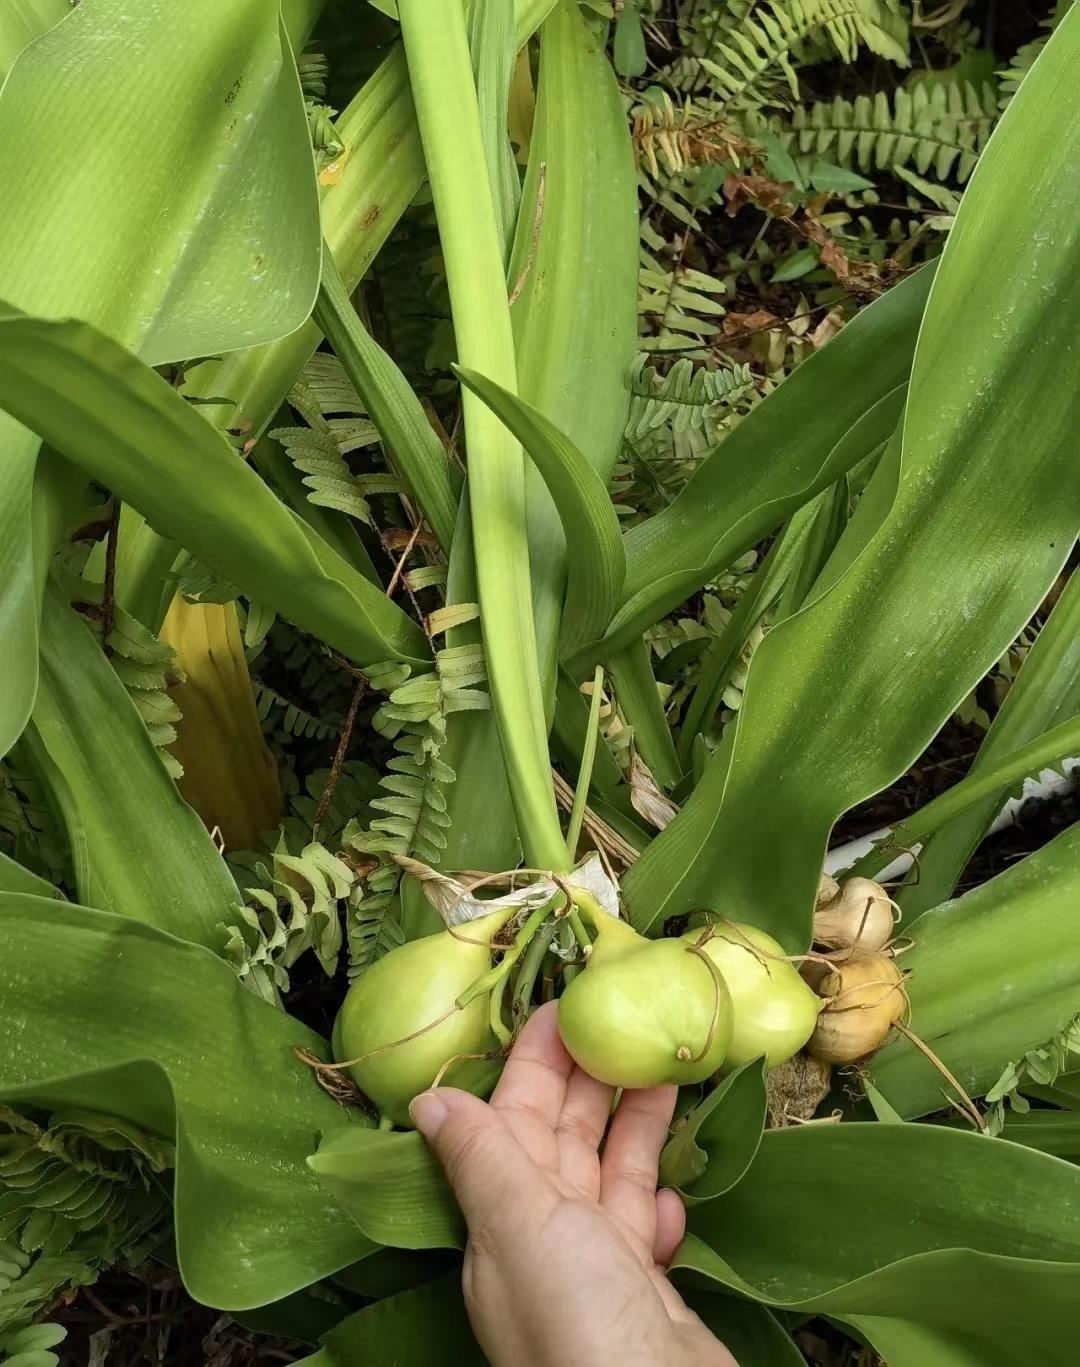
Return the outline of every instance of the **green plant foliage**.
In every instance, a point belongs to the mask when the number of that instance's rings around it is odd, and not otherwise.
[[[1080,1271],[1073,1212],[1080,1197],[1080,1174],[1074,1166],[1029,1150],[1026,1162],[1017,1146],[942,1127],[846,1123],[767,1132],[747,1176],[728,1192],[688,1212],[690,1235],[674,1259],[679,1285],[721,1287],[781,1309],[839,1319],[890,1361],[948,1367],[1026,1362],[1030,1353],[1047,1363],[1069,1361],[1073,1302]],[[859,1211],[842,1236],[822,1212]]]
[[[1012,1085],[1008,1070],[1015,1063],[1022,1071],[1028,1050],[1038,1078],[1038,1050],[1061,1034],[1068,1040],[1077,1009],[1080,973],[1072,923],[1060,913],[1075,895],[1080,838],[1075,825],[1038,852],[961,898],[928,911],[904,928],[916,946],[901,961],[911,975],[906,985],[919,1035],[952,1071],[969,1096],[1008,1091]],[[870,1073],[874,1083],[896,1110],[907,1117],[925,1114],[942,1106],[943,1078],[910,1040],[896,1039],[876,1056]]]
[[[0,94],[0,181],[6,188],[0,211],[0,298],[37,315],[85,318],[153,363],[207,355],[281,336],[301,325],[317,290],[319,263],[318,215],[311,155],[300,89],[276,8],[248,0],[224,12],[208,0],[198,0],[179,16],[166,0],[152,0],[131,17],[120,0],[93,0],[21,50]],[[53,547],[41,540],[58,491],[35,473],[39,441],[7,416],[0,419],[6,453],[1,480],[0,624],[11,653],[0,723],[0,750],[6,752],[26,721],[35,688],[36,621],[44,568]],[[47,125],[54,151],[48,159],[24,155]],[[79,66],[79,81],[56,83],[56,71],[72,62]],[[244,220],[226,211],[239,195],[251,205]],[[22,25],[7,28],[8,42],[31,17],[21,4]],[[163,84],[160,71],[168,64],[176,78]],[[78,240],[72,243],[70,224],[81,224]],[[98,136],[104,120],[113,135]]]
[[[855,97],[853,101],[838,95],[831,101],[796,108],[788,120],[781,116],[744,120],[750,136],[767,129],[778,137],[785,148],[804,157],[819,157],[868,172],[891,171],[910,166],[920,174],[964,184],[969,178],[999,116],[997,91],[989,82],[981,85],[935,81]]]
[[[342,941],[341,903],[349,894],[357,877],[353,868],[319,842],[309,842],[296,854],[291,854],[283,837],[271,854],[271,867],[256,865],[264,886],[246,888],[250,904],[234,907],[238,921],[223,928],[225,939],[224,957],[233,965],[239,979],[265,1001],[278,1005],[289,987],[289,968],[308,950],[313,951],[327,977],[334,974]]]
[[[40,683],[31,725],[25,737],[26,751],[64,830],[71,852],[78,895],[85,903],[145,922],[215,949],[221,945],[217,925],[240,898],[235,885],[202,823],[179,796],[137,708],[89,629],[55,585],[48,595],[42,623]],[[103,787],[111,794],[107,805],[99,800]]]
[[[86,1285],[116,1261],[139,1262],[167,1234],[170,1206],[163,1173],[174,1164],[173,1148],[129,1123],[75,1108],[57,1112],[41,1124],[8,1107],[0,1106],[0,1287],[0,1344],[10,1345],[12,1331],[29,1322],[68,1285]]]
[[[491,707],[488,692],[479,686],[487,682],[487,669],[480,645],[447,646],[435,655],[435,673],[408,679],[400,667],[389,665],[369,678],[389,695],[373,717],[374,728],[394,743],[394,754],[381,781],[382,793],[369,804],[376,815],[365,831],[354,821],[345,830],[344,843],[349,849],[376,859],[377,865],[353,891],[347,914],[351,978],[400,941],[403,933],[395,922],[395,900],[402,874],[397,858],[405,855],[432,866],[441,863],[447,846],[448,800],[456,774],[443,758],[449,718],[455,714],[485,712]]]
[[[753,920],[801,953],[809,941],[809,919],[829,830],[839,814],[901,774],[954,708],[1021,631],[1060,571],[1080,525],[1080,484],[1072,478],[1073,387],[1045,389],[1046,366],[1059,360],[1071,334],[1068,309],[1061,309],[1061,282],[1076,279],[1077,242],[1066,227],[1071,211],[1067,190],[1080,164],[1080,120],[1063,92],[1076,70],[1075,13],[1061,26],[999,125],[958,216],[932,290],[914,361],[902,435],[895,459],[882,461],[806,608],[772,632],[754,658],[732,754],[716,755],[688,804],[628,875],[624,888],[639,926],[704,903]],[[1013,170],[1027,147],[1045,144],[1055,149],[1038,173],[1063,218],[1050,214],[1040,192],[1017,197]],[[1022,567],[1002,594],[996,547],[1017,538],[1027,547]],[[824,691],[836,695],[826,717],[808,735],[802,723]],[[980,490],[981,520],[972,524],[968,498]],[[825,683],[832,669],[843,674],[842,693]],[[739,436],[770,406],[767,400],[739,428]],[[784,773],[782,789],[761,782],[769,773]],[[952,626],[944,641],[937,623],[947,618]],[[720,852],[739,848],[738,862]]]
[[[362,665],[393,655],[418,662],[426,655],[423,634],[387,596],[365,579],[282,504],[224,440],[165,381],[120,346],[86,324],[44,321],[8,311],[0,315],[0,348],[5,356],[0,396],[11,411],[37,426],[50,442],[140,510],[157,529],[173,535],[227,581],[258,581],[258,598],[321,636]],[[54,388],[63,373],[63,389]]]
[[[178,1263],[189,1291],[206,1303],[235,1311],[276,1300],[360,1258],[372,1247],[321,1193],[304,1165],[317,1131],[328,1135],[349,1123],[343,1110],[323,1094],[291,1051],[297,1045],[325,1058],[326,1044],[305,1026],[268,1006],[238,984],[231,968],[209,951],[123,916],[10,893],[0,899],[0,930],[5,946],[5,1025],[13,1045],[0,1061],[0,1099],[21,1107],[90,1107],[116,1116],[176,1146],[175,1220]],[[51,967],[46,976],[34,972],[44,955]],[[291,1238],[277,1241],[268,1231],[289,1229]]]
[[[906,24],[889,0],[766,0],[761,4],[738,4],[724,8],[717,4],[700,24],[704,51],[679,59],[668,75],[675,88],[692,92],[706,89],[718,110],[754,108],[772,98],[779,81],[787,85],[792,96],[799,94],[795,65],[801,46],[816,37],[826,38],[843,61],[852,61],[861,45],[898,64],[907,64]]]

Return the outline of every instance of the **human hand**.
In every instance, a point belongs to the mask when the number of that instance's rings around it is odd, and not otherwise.
[[[411,1117],[440,1161],[466,1219],[469,1233],[463,1272],[464,1296],[474,1333],[493,1367],[590,1367],[611,1361],[622,1367],[736,1367],[735,1360],[686,1305],[663,1273],[684,1233],[685,1213],[675,1192],[657,1189],[658,1161],[675,1106],[675,1086],[624,1092],[608,1129],[614,1090],[577,1069],[558,1036],[554,1003],[540,1008],[521,1032],[489,1103],[457,1089],[439,1088],[419,1095],[412,1104]],[[597,1150],[607,1128],[603,1157]]]

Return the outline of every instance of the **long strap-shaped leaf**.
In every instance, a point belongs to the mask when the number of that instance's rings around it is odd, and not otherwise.
[[[509,277],[518,371],[518,393],[569,436],[606,482],[619,450],[629,401],[627,382],[636,343],[636,291],[638,264],[637,191],[632,146],[618,81],[575,0],[560,0],[541,29],[539,82],[527,173]],[[508,802],[498,796],[508,791],[491,714],[450,719],[446,760],[459,776],[448,795],[447,867],[504,869],[518,861],[520,850]],[[537,467],[529,461],[525,477],[530,559],[537,644],[549,717],[553,706],[557,653],[566,574],[566,549],[561,520]],[[430,916],[431,910],[418,888],[407,886],[406,906]],[[451,583],[467,547],[451,559]],[[464,584],[461,601],[476,601],[475,591]]]
[[[350,567],[279,501],[229,444],[153,370],[87,323],[39,320],[0,306],[0,404],[140,512],[159,531],[179,542],[226,578],[342,652],[361,666],[392,658],[421,662],[430,657],[422,631],[384,594]]]
[[[1075,1359],[1076,1300],[1080,1290],[1080,1172],[1071,1164],[1004,1142],[940,1126],[847,1123],[767,1130],[750,1171],[733,1189],[688,1211],[688,1237],[674,1260],[676,1282],[692,1272],[742,1296],[800,1314],[829,1316],[851,1325],[894,1367],[1004,1367],[1035,1362],[1064,1367]],[[821,1213],[857,1211],[859,1218],[831,1218]]]
[[[326,1044],[317,1034],[240,986],[230,968],[206,950],[125,917],[41,897],[0,894],[0,997],[3,1001],[5,1047],[0,1053],[0,1100],[52,1110],[83,1107],[121,1117],[176,1143],[175,1228],[180,1271],[192,1296],[206,1304],[233,1311],[269,1304],[365,1256],[374,1247],[321,1190],[304,1163],[319,1132],[328,1137],[351,1124],[346,1113],[315,1086],[310,1071],[292,1056],[295,1045],[326,1058]]]
[[[607,630],[606,648],[624,644],[680,603],[803,504],[846,472],[843,457],[857,458],[853,448],[839,445],[844,436],[879,400],[906,382],[934,267],[926,267],[861,312],[834,340],[800,366],[788,380],[759,404],[704,462],[670,506],[626,533],[627,573],[620,609]]]
[[[171,0],[146,0],[133,8],[123,0],[98,0],[69,8],[64,20],[42,33],[58,7],[36,2],[5,7],[0,24],[0,62],[20,35],[42,34],[18,54],[0,93],[0,297],[37,316],[86,318],[154,363],[223,351],[291,333],[305,320],[317,287],[319,264],[318,202],[302,96],[276,5],[257,0],[195,0],[179,9]],[[0,753],[9,747],[27,720],[36,686],[36,626],[42,583],[53,548],[41,534],[56,486],[34,480],[39,441],[0,413],[0,627],[5,643],[5,686],[0,692]],[[287,7],[300,41],[314,16],[313,0],[296,0]],[[29,155],[48,127],[51,156]]]
[[[384,440],[395,465],[444,552],[449,552],[457,513],[457,498],[450,482],[447,453],[428,420],[421,405],[399,368],[367,331],[355,311],[334,261],[326,248],[321,286],[313,317],[330,342],[370,416]]]
[[[468,457],[468,487],[481,618],[491,691],[515,814],[529,863],[558,870],[567,860],[552,787],[532,604],[524,493],[524,460],[519,444],[477,396],[465,392],[463,401]],[[462,363],[516,389],[516,367],[501,249],[486,164],[461,0],[448,0],[434,8],[421,0],[400,0],[399,13],[447,273],[458,353]]]
[[[54,585],[47,598],[42,622],[40,683],[31,724],[24,738],[66,831],[74,864],[79,897],[88,904],[124,915],[221,952],[225,944],[222,928],[241,896],[202,822],[180,796],[150,738],[144,722],[91,632]]]
[[[1080,351],[1075,344],[1075,318],[1080,309],[1080,238],[1073,229],[1080,190],[1080,107],[1071,92],[1080,76],[1080,9],[1072,9],[1055,32],[995,132],[966,193],[935,280],[911,378],[895,499],[876,530],[856,514],[832,557],[844,564],[846,543],[853,538],[860,552],[824,593],[769,634],[752,663],[729,769],[722,755],[713,760],[689,802],[630,872],[622,885],[639,925],[704,903],[767,927],[794,952],[804,951],[828,832],[839,814],[884,787],[907,768],[962,698],[1015,638],[1058,574],[1080,528],[1080,473],[1075,436],[1080,419]],[[864,495],[864,504],[895,475],[886,457]],[[863,371],[855,355],[846,380],[857,391]]]
[[[1035,641],[981,744],[968,777],[995,770],[1056,719],[1080,713],[1080,576],[1074,572]],[[920,853],[918,863],[919,877],[897,895],[906,916],[916,915],[950,897],[969,856],[1000,810],[1008,792],[1003,788],[932,835]]]
[[[982,763],[977,770],[900,821],[889,834],[852,868],[851,876],[872,876],[880,872],[899,854],[917,847],[930,835],[957,816],[1010,788],[1024,778],[1041,772],[1080,750],[1080,715],[1076,715],[1009,753]]]
[[[1050,1040],[1080,1013],[1080,920],[1072,912],[1080,900],[1080,828],[1074,825],[1045,847],[964,896],[926,912],[903,929],[914,945],[899,962],[911,973],[905,986],[911,1003],[911,1026],[973,1097],[984,1095],[1009,1065]],[[871,1077],[890,1103],[905,1116],[919,1116],[942,1107],[942,1075],[907,1037],[898,1037],[871,1060]]]
[[[612,615],[625,574],[625,557],[618,521],[604,482],[575,445],[535,407],[479,373],[459,366],[454,368],[465,386],[479,396],[524,446],[543,477],[561,518],[567,542],[568,577],[560,643],[562,653],[570,653],[601,633]]]

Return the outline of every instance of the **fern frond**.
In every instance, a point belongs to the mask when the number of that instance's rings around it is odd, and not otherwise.
[[[639,279],[638,310],[649,330],[638,340],[643,349],[652,352],[681,352],[689,356],[705,356],[705,343],[720,332],[719,320],[727,311],[718,298],[728,290],[724,281],[680,264],[667,271],[646,245],[642,245]]]
[[[661,375],[644,354],[638,357],[630,380],[631,401],[625,435],[632,444],[644,443],[660,429],[669,428],[675,433],[700,432],[705,445],[714,445],[734,414],[742,412],[755,393],[754,377],[748,364],[735,365],[732,369],[710,370],[695,366],[685,357],[676,361],[667,375]]]
[[[255,867],[263,885],[245,888],[250,904],[236,906],[237,923],[223,924],[224,954],[242,983],[270,1004],[281,1006],[281,997],[289,988],[289,969],[307,950],[312,950],[328,977],[335,972],[343,938],[339,905],[351,892],[357,874],[349,865],[319,842],[308,842],[297,855],[291,853],[283,837],[271,855],[271,866],[260,863]]]
[[[756,108],[768,103],[784,103],[781,87],[786,84],[788,98],[798,99],[799,89],[796,67],[803,46],[815,39],[825,39],[845,63],[853,61],[861,45],[899,65],[908,65],[906,21],[896,8],[882,0],[764,0],[763,4],[717,7],[694,26],[705,41],[691,41],[691,54],[679,58],[662,74],[667,84],[685,94],[708,90],[715,113]]]
[[[351,894],[346,919],[352,979],[401,938],[393,915],[401,872],[393,857],[407,855],[436,866],[445,848],[449,820],[445,790],[456,774],[440,757],[446,738],[447,717],[455,712],[490,707],[489,695],[480,687],[488,677],[481,645],[467,644],[437,651],[434,672],[412,677],[399,665],[368,673],[373,687],[381,684],[389,694],[372,719],[375,729],[394,742],[394,753],[380,784],[381,792],[369,805],[378,814],[364,830],[356,821],[345,830],[344,846],[374,863]]]
[[[654,180],[660,177],[661,167],[675,174],[685,171],[688,167],[726,162],[739,162],[751,149],[727,121],[699,109],[689,97],[676,104],[668,92],[653,86],[632,109],[632,137],[639,157]]]
[[[999,117],[997,92],[988,82],[977,88],[968,82],[956,83],[918,83],[913,89],[899,88],[891,94],[859,95],[852,102],[838,95],[831,101],[797,108],[791,116],[775,115],[767,118],[751,111],[740,122],[749,137],[766,130],[775,134],[789,151],[819,157],[864,171],[892,171],[910,165],[920,174],[932,173],[938,180],[966,183]]]
[[[338,734],[344,719],[319,717],[297,705],[257,678],[253,678],[252,683],[255,696],[257,713],[261,722],[266,723],[271,717],[288,735],[313,739],[325,739]]]
[[[1048,35],[1039,37],[1020,47],[1007,68],[998,73],[999,80],[998,101],[999,106],[1003,111],[1014,96],[1048,40]]]
[[[365,416],[353,389],[339,369],[310,365],[290,391],[288,401],[308,426],[276,428],[269,435],[281,443],[302,477],[312,503],[340,511],[373,526],[369,496],[400,493],[403,487],[397,477],[385,473],[365,476],[353,474],[343,457],[352,451],[377,444],[380,439],[377,429]],[[349,416],[327,417],[327,413],[344,411]]]
[[[92,1283],[102,1270],[121,1259],[139,1261],[160,1238],[168,1217],[169,1201],[158,1175],[175,1162],[171,1145],[143,1133],[129,1122],[72,1110],[40,1124],[9,1108],[0,1107],[0,1337],[5,1343],[65,1289]]]
[[[1008,1065],[999,1079],[986,1094],[985,1099],[990,1108],[984,1117],[990,1135],[999,1135],[1006,1126],[1007,1108],[1019,1113],[1025,1113],[1031,1108],[1023,1094],[1023,1088],[1033,1086],[1051,1087],[1060,1074],[1075,1067],[1080,1053],[1080,1015],[1076,1015],[1044,1045],[1027,1051],[1022,1059]]]

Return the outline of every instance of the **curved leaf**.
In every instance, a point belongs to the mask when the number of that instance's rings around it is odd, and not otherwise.
[[[487,1361],[476,1343],[466,1314],[459,1275],[456,1273],[380,1301],[349,1317],[324,1337],[321,1351],[296,1365],[302,1367],[430,1367],[439,1363],[453,1363],[455,1367],[484,1367]]]
[[[319,268],[318,204],[303,98],[276,6],[248,0],[222,7],[213,0],[194,0],[179,10],[170,0],[149,0],[133,9],[123,0],[85,0],[18,55],[0,92],[0,226],[0,297],[35,315],[83,317],[154,363],[242,347],[288,333],[304,322],[317,289]],[[36,685],[36,622],[45,570],[52,551],[32,525],[31,506],[37,439],[0,413],[0,626],[9,652],[0,715],[0,752],[6,752],[26,721]],[[33,27],[40,31],[57,8],[35,0]],[[28,155],[39,142],[48,128],[49,155]],[[5,34],[19,26],[5,13]]]
[[[391,658],[421,662],[431,657],[421,629],[284,506],[224,439],[161,377],[117,343],[86,323],[34,318],[0,307],[0,403],[83,469],[141,512],[156,529],[181,543],[227,580],[249,589],[258,600],[323,639],[361,666]]]
[[[971,778],[1006,760],[1021,746],[1043,734],[1050,723],[1080,713],[1080,576],[1074,573],[1048,617],[986,734],[968,773]],[[1002,790],[933,834],[919,853],[919,879],[897,895],[906,915],[914,915],[949,898],[971,853],[1000,810],[1008,792]]]
[[[298,1045],[326,1057],[325,1041],[239,985],[229,967],[202,948],[114,914],[29,896],[0,894],[0,997],[4,1004],[5,1046],[0,1062],[0,1099],[48,1108],[83,1107],[129,1119],[155,1135],[176,1140],[175,1217],[179,1264],[186,1286],[196,1299],[221,1309],[241,1310],[274,1302],[362,1257],[373,1247],[323,1193],[305,1163],[314,1136],[348,1127],[347,1112],[330,1100],[291,1052]]]
[[[80,899],[91,905],[128,916],[220,952],[226,942],[221,925],[233,919],[233,907],[242,900],[237,886],[198,816],[181,798],[131,698],[88,628],[54,586],[47,597],[42,623],[40,684],[26,744],[65,827],[71,849]]]
[[[1080,1013],[1080,923],[1069,912],[1080,896],[1080,827],[1073,826],[1040,850],[963,897],[926,912],[903,931],[915,944],[900,962],[910,973],[906,986],[911,1004],[911,1027],[953,1073],[970,1096],[982,1096],[1010,1062],[1021,1060],[1028,1049],[1044,1044]],[[925,1114],[942,1106],[943,1077],[909,1040],[897,1039],[874,1056],[870,1078],[894,1108],[906,1116]]]
[[[766,1117],[767,1099],[763,1064],[759,1061],[746,1064],[722,1080],[712,1093],[680,1119],[660,1157],[660,1182],[677,1188],[688,1207],[723,1194],[739,1181],[751,1165],[759,1147]]]
[[[368,1238],[384,1246],[411,1249],[440,1248],[464,1249],[466,1234],[464,1221],[438,1163],[419,1132],[392,1132],[353,1125],[326,1138],[307,1163],[322,1183]]]
[[[910,765],[949,714],[1026,624],[1064,563],[1080,526],[1080,472],[1073,439],[1080,416],[1080,354],[1073,345],[1074,317],[1080,309],[1080,238],[1071,229],[1080,192],[1080,107],[1069,93],[1080,74],[1080,11],[1073,9],[1058,28],[1001,121],[964,197],[935,280],[916,354],[905,419],[899,484],[888,514],[841,576],[799,613],[774,628],[755,655],[736,726],[733,756],[716,755],[687,805],[627,876],[623,887],[638,925],[703,904],[760,924],[797,953],[808,944],[811,912],[829,831],[839,814],[886,786]],[[833,554],[840,563],[869,530],[857,513]],[[885,462],[872,478],[864,503],[893,476]],[[857,369],[847,379],[858,390]]]
[[[314,315],[383,439],[394,464],[415,499],[443,551],[449,553],[457,512],[457,499],[450,481],[447,453],[404,375],[368,332],[357,315],[328,249],[324,257],[323,277]]]
[[[688,1211],[689,1237],[672,1265],[697,1286],[722,1286],[767,1305],[840,1319],[865,1337],[895,1367],[1010,1367],[1030,1361],[1064,1366],[1073,1360],[1080,1272],[1080,1169],[1005,1141],[935,1126],[843,1123],[767,1131],[750,1172],[733,1189]]]
[[[765,1307],[743,1299],[698,1291],[689,1297],[689,1303],[711,1331],[731,1353],[740,1367],[805,1367],[806,1359],[774,1314]]]
[[[566,539],[568,574],[559,650],[568,654],[603,631],[612,614],[625,575],[625,557],[618,520],[603,480],[571,441],[534,406],[475,371],[455,365],[454,370],[466,387],[476,394],[521,442],[540,472],[557,509]]]

